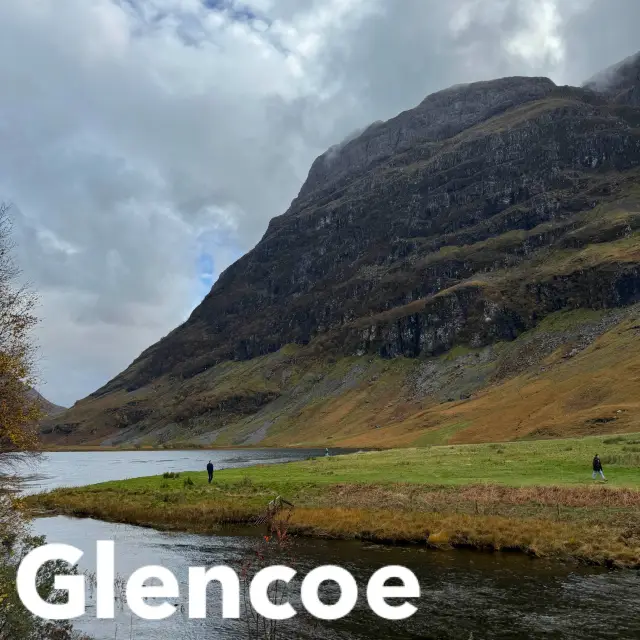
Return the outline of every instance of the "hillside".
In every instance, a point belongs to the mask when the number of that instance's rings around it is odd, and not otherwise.
[[[47,416],[55,416],[65,411],[66,409],[65,407],[55,404],[49,401],[45,398],[37,391],[33,388],[30,388],[27,395],[37,401],[40,405],[42,412]]]
[[[45,440],[62,444],[175,444],[291,445],[326,444],[383,446],[510,439],[638,429],[637,395],[640,367],[636,302],[640,300],[640,57],[635,56],[581,88],[558,86],[546,78],[515,77],[454,87],[428,96],[420,105],[386,122],[373,124],[359,136],[327,151],[313,163],[307,180],[286,213],[272,220],[259,245],[226,270],[188,321],[141,354],[123,373],[63,414],[45,422],[42,429]]]

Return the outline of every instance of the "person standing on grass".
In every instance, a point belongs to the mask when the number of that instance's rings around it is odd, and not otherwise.
[[[214,468],[212,463],[210,459],[207,465],[208,479],[208,483],[212,483],[213,478]]]
[[[592,479],[596,479],[598,472],[604,481],[606,479],[604,475],[601,461],[598,454],[596,454],[593,460],[593,468]]]

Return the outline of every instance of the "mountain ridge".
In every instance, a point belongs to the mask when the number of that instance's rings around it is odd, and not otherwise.
[[[143,352],[127,369],[62,416],[43,425],[44,438],[88,442],[194,441],[291,444],[298,441],[291,412],[308,409],[291,384],[298,373],[301,398],[310,391],[303,376],[329,375],[346,357],[392,362],[399,358],[412,360],[408,369],[462,347],[481,352],[501,343],[516,343],[548,316],[578,309],[603,311],[633,306],[640,298],[640,256],[637,251],[640,151],[640,111],[633,96],[640,83],[625,61],[613,95],[588,87],[559,87],[547,78],[513,77],[458,86],[429,95],[418,106],[382,123],[374,123],[352,138],[317,157],[302,188],[285,213],[271,220],[259,244],[225,271],[186,322]],[[294,348],[297,362],[307,361],[307,373],[291,364],[290,382],[273,382],[273,374],[260,366]],[[250,362],[258,366],[251,384],[239,373],[233,384],[219,381]],[[370,425],[360,427],[364,439],[371,438]],[[424,405],[410,394],[402,402]],[[329,432],[320,439],[303,442],[327,443]],[[412,386],[406,379],[401,383],[402,393]],[[331,403],[341,403],[334,389]]]
[[[60,414],[67,410],[67,408],[53,403],[48,400],[34,388],[30,388],[27,393],[28,397],[38,402],[43,413],[48,417],[55,416]]]
[[[388,157],[391,153],[408,149],[416,142],[433,141],[451,137],[480,122],[520,104],[542,98],[556,87],[549,78],[521,77],[516,76],[489,81],[484,81],[451,87],[429,95],[417,106],[385,122],[368,126],[361,135],[342,146],[337,154],[330,149],[315,160],[297,198],[303,198],[311,193],[322,183],[327,181],[326,170],[337,166],[336,155],[340,156],[351,174],[368,166],[372,160]],[[369,154],[373,145],[373,158],[367,157],[364,163],[357,158],[360,154],[348,152],[361,146],[363,142],[367,143]],[[332,183],[335,178],[327,180]]]

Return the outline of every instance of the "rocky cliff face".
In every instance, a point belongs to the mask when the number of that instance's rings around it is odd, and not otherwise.
[[[430,95],[417,107],[401,114],[388,122],[380,122],[370,126],[359,136],[346,144],[331,148],[313,163],[307,180],[301,190],[299,198],[304,198],[320,189],[324,189],[344,183],[352,177],[379,164],[393,155],[401,153],[420,143],[436,142],[453,137],[459,133],[519,105],[544,98],[554,90],[554,84],[547,78],[516,77],[455,87]]]
[[[233,364],[258,360],[293,344],[304,348],[300,357],[326,361],[347,356],[388,359],[403,356],[415,359],[434,358],[459,345],[478,350],[503,341],[513,341],[551,313],[579,309],[603,310],[631,305],[640,299],[639,217],[634,212],[640,166],[640,58],[633,58],[582,88],[559,87],[547,78],[516,77],[455,87],[428,96],[421,104],[389,121],[372,125],[357,137],[326,152],[313,163],[306,182],[286,213],[272,220],[259,245],[226,270],[187,322],[142,354],[129,368],[44,431],[83,439],[101,438],[117,429],[135,430],[136,438],[179,424],[182,438],[233,430],[234,425],[278,402],[288,383],[273,385],[264,371],[260,375],[264,385],[239,392],[218,383],[219,373]],[[269,419],[251,436],[255,442],[267,439],[274,420]]]

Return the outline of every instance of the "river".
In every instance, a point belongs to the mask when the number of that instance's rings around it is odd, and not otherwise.
[[[315,625],[302,612],[289,624],[282,638],[305,638],[359,640],[378,638],[458,640],[563,638],[584,640],[587,636],[615,640],[640,638],[640,574],[629,571],[609,571],[529,558],[516,554],[488,554],[462,551],[439,552],[416,548],[392,548],[355,542],[297,539],[287,559],[302,577],[309,569],[326,564],[336,564],[349,570],[356,577],[362,596],[369,576],[379,567],[398,563],[411,569],[420,580],[422,593],[415,616],[400,623],[382,621],[369,612],[363,596],[347,619]],[[163,533],[138,527],[62,517],[41,518],[34,522],[35,533],[47,536],[48,541],[75,545],[85,552],[79,568],[94,571],[96,540],[115,540],[117,573],[126,578],[137,568],[155,563],[169,568],[181,582],[181,598],[171,619],[154,623],[133,618],[125,607],[118,607],[115,621],[96,620],[93,600],[89,599],[86,616],[75,621],[77,628],[100,640],[205,640],[216,638],[249,638],[243,622],[221,620],[216,588],[211,589],[209,618],[205,621],[189,620],[182,610],[186,602],[187,571],[190,566],[228,565],[237,568],[254,553],[255,538],[237,532],[233,535],[207,536]],[[200,468],[211,458],[217,468],[296,459],[323,453],[318,451],[282,450],[206,452],[94,452],[46,454],[37,467],[39,476],[30,479],[29,491],[158,473]],[[290,601],[300,610],[294,582]],[[326,597],[336,596],[328,586]]]

